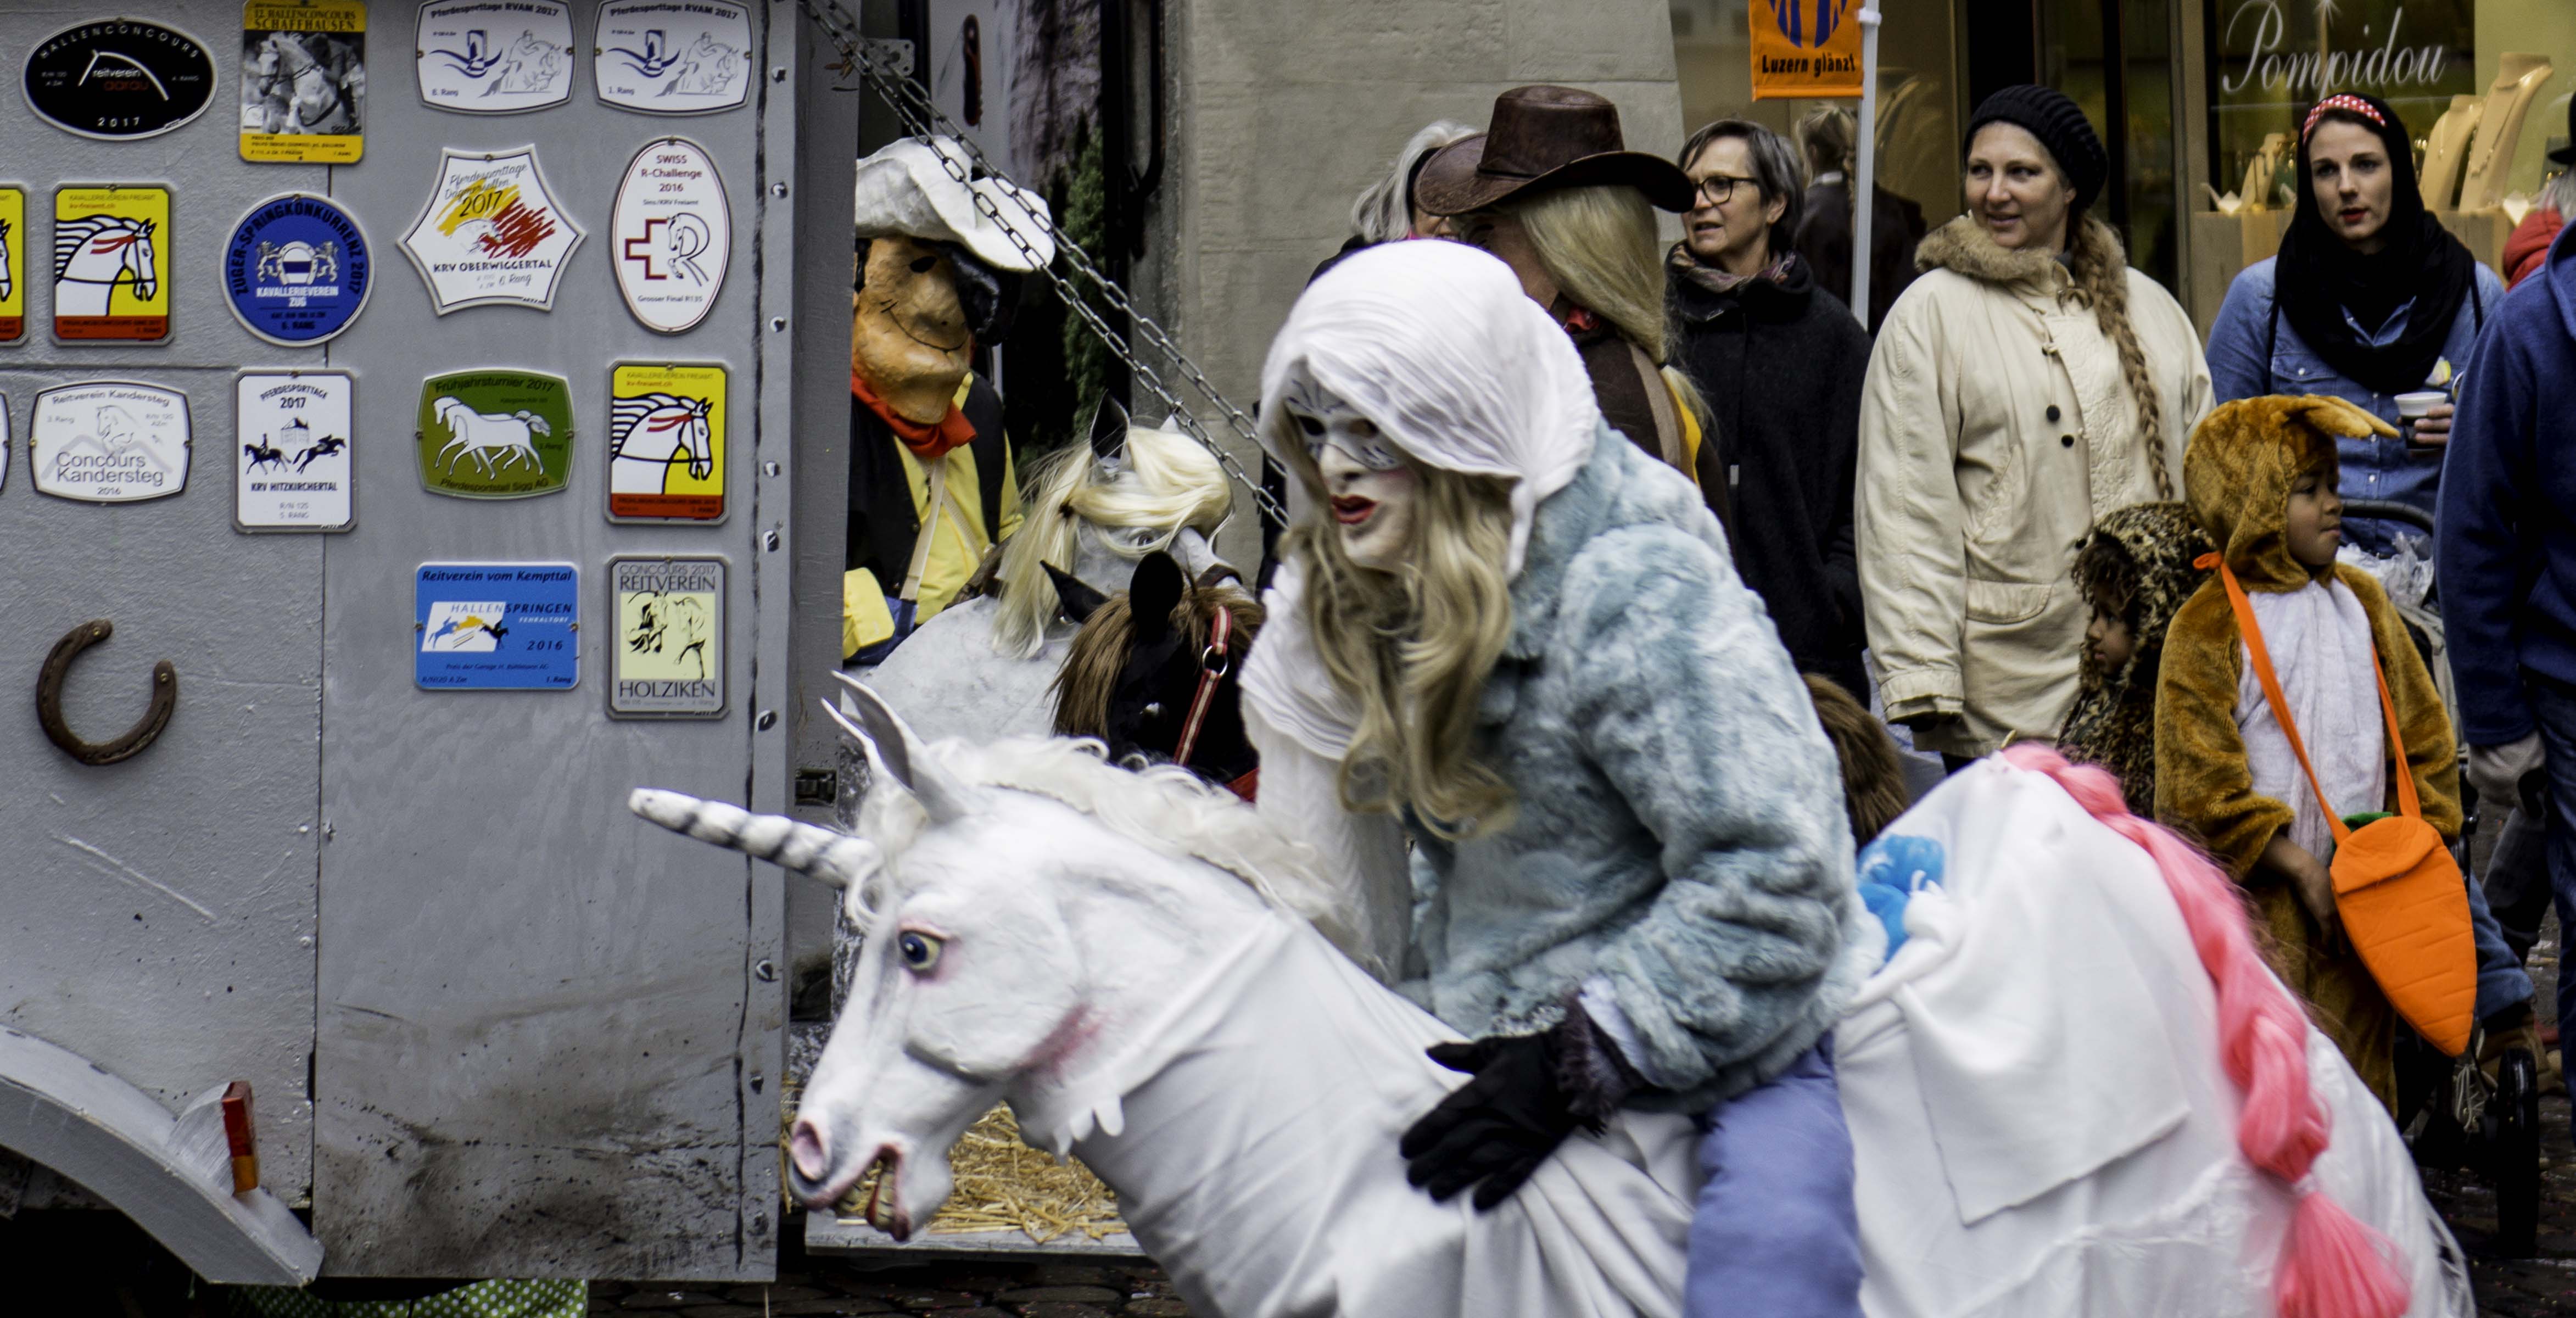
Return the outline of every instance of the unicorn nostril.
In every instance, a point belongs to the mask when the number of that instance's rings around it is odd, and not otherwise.
[[[822,1182],[830,1169],[827,1142],[820,1128],[809,1120],[801,1118],[793,1124],[790,1142],[790,1154],[798,1172],[809,1181]]]

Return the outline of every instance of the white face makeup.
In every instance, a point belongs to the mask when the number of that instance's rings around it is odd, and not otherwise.
[[[1391,572],[1403,561],[1411,542],[1414,508],[1419,488],[1417,473],[1398,448],[1365,416],[1299,370],[1287,381],[1282,401],[1299,438],[1318,467],[1345,553],[1358,567]]]

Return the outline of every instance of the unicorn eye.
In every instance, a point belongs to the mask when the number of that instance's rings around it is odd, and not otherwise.
[[[897,949],[906,966],[917,972],[927,971],[938,962],[944,946],[940,939],[916,932],[906,931],[899,936]]]

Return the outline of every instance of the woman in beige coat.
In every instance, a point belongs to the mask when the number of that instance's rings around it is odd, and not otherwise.
[[[1869,364],[1860,420],[1856,528],[1866,628],[1886,716],[1911,728],[1917,747],[1941,752],[1953,767],[2019,736],[2053,737],[2074,698],[2086,613],[2070,576],[2072,547],[2097,516],[2135,503],[2177,498],[2188,431],[2212,405],[2211,383],[2193,326],[2175,300],[2150,278],[2127,267],[2118,235],[2086,213],[2108,171],[2102,144],[2073,102],[2053,90],[2023,85],[1991,95],[1971,120],[1965,168],[1968,214],[1927,235],[1916,254],[1922,275],[1888,313]]]

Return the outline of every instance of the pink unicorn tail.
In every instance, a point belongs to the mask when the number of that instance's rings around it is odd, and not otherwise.
[[[2049,777],[2097,820],[2150,853],[2173,898],[2217,994],[2221,1065],[2244,1097],[2237,1133],[2240,1151],[2250,1162],[2299,1196],[2273,1279],[2273,1295],[2281,1318],[2401,1318],[2411,1301],[2411,1287],[2397,1267],[2392,1243],[2316,1188],[2308,1172],[2331,1138],[2329,1117],[2314,1095],[2307,1063],[2307,1021],[2299,1005],[2272,979],[2260,958],[2234,886],[2205,856],[2174,833],[2129,812],[2115,778],[2101,768],[2073,764],[2045,744],[2021,742],[2000,752],[2006,764]]]

